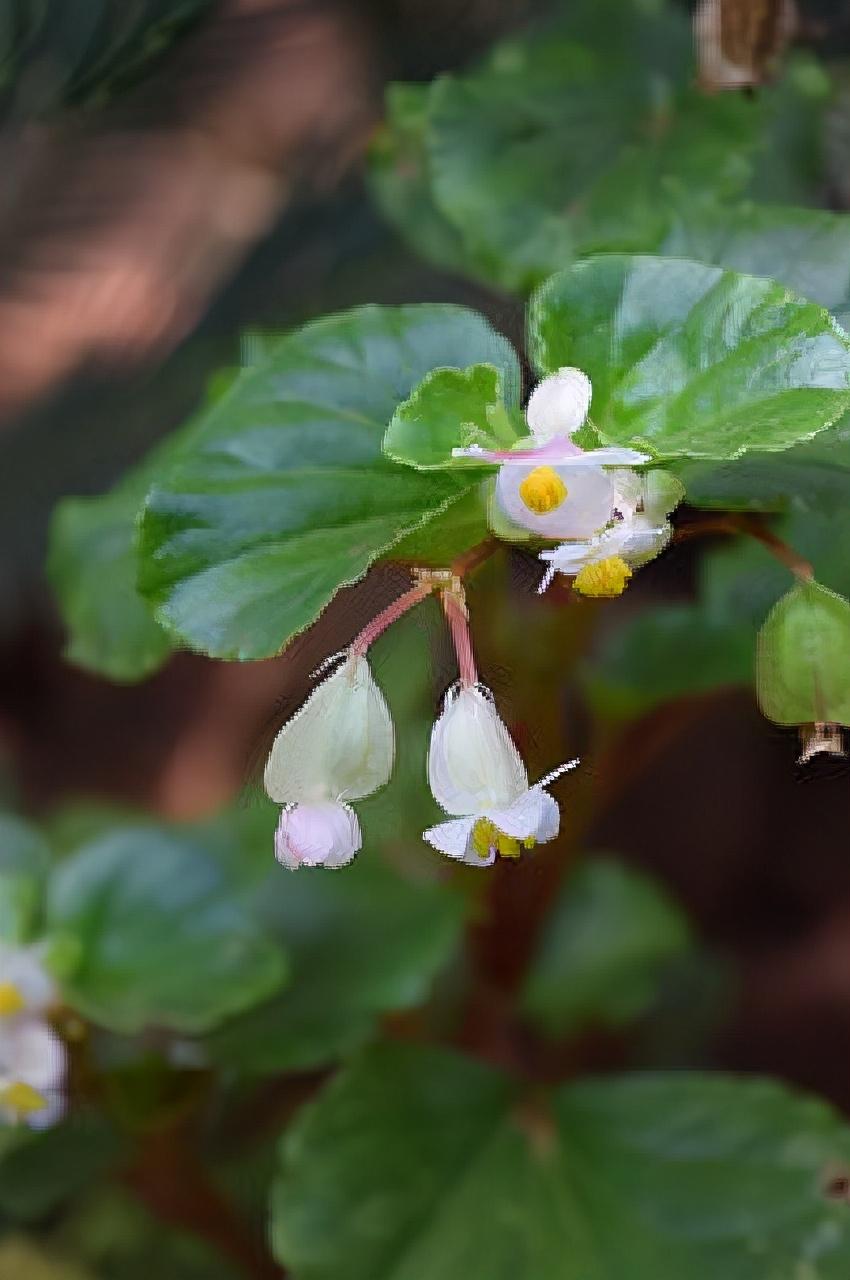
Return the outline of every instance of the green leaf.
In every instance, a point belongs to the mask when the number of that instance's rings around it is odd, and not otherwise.
[[[590,258],[550,279],[531,299],[530,344],[535,363],[543,375],[569,363],[583,368],[593,380],[592,419],[605,441],[646,447],[658,456],[733,458],[751,449],[781,450],[826,428],[850,407],[850,342],[827,312],[774,282],[684,260],[622,255]]]
[[[763,715],[777,723],[787,725],[800,725],[822,722],[850,725],[850,602],[813,581],[798,582],[772,609],[758,635],[757,692]]]
[[[45,883],[50,863],[50,852],[41,835],[26,823],[8,814],[0,814],[0,939],[13,943],[24,943],[31,939],[40,922]]]
[[[692,1280],[801,1280],[844,1280],[850,1248],[850,1216],[846,1204],[829,1201],[821,1188],[824,1169],[850,1155],[850,1133],[830,1108],[771,1082],[683,1073],[588,1081],[530,1097],[496,1070],[442,1051],[412,1046],[378,1047],[337,1078],[299,1118],[281,1145],[282,1168],[272,1195],[272,1238],[277,1257],[301,1280],[429,1280],[467,1275],[483,1280],[644,1280],[686,1276]]]
[[[651,878],[613,859],[594,858],[583,863],[565,884],[547,922],[528,974],[522,998],[523,1011],[550,1036],[562,1036],[588,1021],[617,1027],[645,1013],[652,1003],[666,970],[689,951],[691,940],[687,921],[681,910]]]
[[[364,307],[313,323],[273,344],[257,367],[246,371],[207,413],[199,431],[165,481],[150,496],[142,523],[140,584],[157,608],[157,615],[185,644],[217,657],[248,659],[272,656],[297,632],[311,623],[341,586],[357,580],[374,560],[470,492],[472,475],[427,475],[393,465],[381,456],[381,439],[396,408],[431,369],[487,361],[506,372],[514,367],[515,353],[479,315],[459,307],[423,305],[393,308]]]
[[[155,619],[150,607],[136,590],[135,520],[144,495],[132,481],[108,494],[92,498],[67,498],[56,507],[51,524],[47,571],[69,633],[65,659],[84,669],[116,681],[135,681],[143,678],[159,668],[172,649],[172,642]]]
[[[373,1031],[380,1013],[414,1006],[425,999],[437,972],[445,966],[457,946],[463,915],[462,900],[434,884],[407,882],[369,855],[368,847],[344,873],[288,874],[277,868],[257,896],[264,924],[283,942],[291,962],[291,982],[277,998],[218,1029],[205,1043],[214,1061],[250,1073],[301,1070],[327,1064],[362,1043]],[[370,828],[364,817],[367,840]]]
[[[617,718],[639,717],[661,703],[685,696],[709,692],[722,687],[750,683],[753,675],[755,630],[747,619],[714,619],[701,604],[659,605],[625,620],[603,638],[583,676],[591,699],[598,711]]]
[[[0,1157],[0,1212],[14,1220],[31,1221],[39,1219],[106,1173],[123,1154],[121,1142],[104,1117],[92,1112],[74,1112],[56,1126],[43,1132],[18,1131],[16,1143]]]
[[[417,84],[390,84],[386,94],[387,123],[377,134],[370,149],[369,184],[372,195],[389,222],[398,229],[417,253],[441,266],[462,271],[466,265],[466,256],[459,233],[441,213],[433,199],[426,147],[426,134],[429,87]]]
[[[850,215],[817,209],[803,209],[744,203],[737,206],[720,205],[697,215],[676,220],[660,251],[669,256],[689,258],[746,274],[770,277],[833,312],[842,324],[850,309]]]
[[[508,369],[506,387],[500,370],[491,365],[478,364],[467,369],[437,369],[428,374],[409,397],[396,409],[384,439],[384,452],[393,460],[423,469],[446,467],[470,466],[471,459],[453,459],[452,450],[456,447],[480,446],[489,449],[508,449],[525,433],[515,427],[510,415],[517,416],[520,378],[518,364]]]
[[[82,946],[78,964],[65,983],[66,998],[85,1015],[111,1029],[131,1034],[153,1024],[191,1031],[207,1030],[227,1017],[269,996],[282,982],[286,970],[280,947],[259,929],[218,863],[196,842],[141,825],[115,831],[96,840],[62,862],[49,882],[48,925],[78,937]]]

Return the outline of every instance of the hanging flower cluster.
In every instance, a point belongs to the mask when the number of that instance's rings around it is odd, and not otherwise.
[[[63,1087],[66,1071],[66,1051],[63,1043],[50,1025],[46,1014],[57,999],[55,985],[45,966],[43,950],[40,946],[21,946],[0,942],[0,1121],[7,1124],[22,1123],[42,1130],[59,1120],[63,1110]]]
[[[478,680],[460,582],[446,575],[424,574],[422,582],[380,614],[342,656],[333,674],[326,676],[295,715],[279,731],[267,761],[264,787],[271,798],[283,806],[275,839],[276,859],[291,871],[302,866],[340,867],[350,862],[362,843],[359,821],[349,802],[367,797],[389,781],[394,763],[395,735],[390,712],[369,668],[365,649],[393,621],[438,585],[457,653],[460,680],[447,694],[443,709],[432,730],[426,768],[433,797],[450,819],[423,832],[425,841],[447,856],[478,866],[490,866],[498,856],[517,859],[523,850],[553,839],[559,831],[559,806],[544,788],[578,761],[569,762],[530,787],[525,766],[488,690]]]
[[[479,446],[455,449],[452,454],[499,464],[494,493],[500,516],[514,526],[560,544],[539,554],[548,566],[540,588],[543,592],[559,572],[574,579],[574,589],[587,596],[617,596],[625,589],[634,569],[658,555],[672,536],[668,516],[682,498],[684,489],[675,478],[664,472],[639,473],[633,469],[650,461],[649,455],[625,447],[581,448],[572,438],[586,424],[592,396],[591,380],[578,368],[565,367],[541,381],[531,394],[525,414],[531,437],[510,451],[486,450]]]

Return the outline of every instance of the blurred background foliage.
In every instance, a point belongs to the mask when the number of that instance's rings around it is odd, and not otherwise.
[[[437,816],[420,767],[434,711],[455,670],[436,610],[426,604],[378,644],[374,665],[403,737],[393,784],[362,807],[369,847],[344,875],[286,876],[270,857],[275,815],[252,780],[274,727],[307,693],[310,673],[398,590],[391,566],[330,608],[280,659],[239,666],[178,652],[135,591],[134,520],[151,480],[242,367],[255,365],[284,328],[361,302],[454,301],[476,306],[521,349],[528,290],[575,253],[652,249],[775,277],[846,319],[850,308],[848,5],[801,2],[793,38],[750,91],[709,95],[698,88],[687,5],[643,3],[375,0],[360,5],[260,0],[0,0],[0,141],[6,178],[0,204],[0,389],[4,458],[0,532],[0,780],[10,816],[0,828],[0,934],[48,941],[64,997],[56,1022],[71,1050],[69,1117],[48,1133],[0,1132],[1,1280],[135,1280],[155,1262],[164,1280],[246,1276],[357,1277],[663,1275],[845,1279],[850,1253],[850,1210],[839,1184],[850,1141],[835,1111],[773,1085],[686,1073],[658,1082],[609,1075],[639,1068],[768,1073],[850,1111],[850,873],[846,834],[847,774],[794,776],[795,737],[759,719],[752,691],[755,632],[791,579],[758,543],[722,534],[678,542],[613,605],[534,599],[535,563],[523,550],[502,551],[475,575],[469,594],[481,667],[536,777],[554,761],[580,754],[586,764],[564,790],[564,837],[550,856],[450,879],[414,834]],[[835,591],[847,594],[848,425],[842,424],[783,454],[682,466],[693,503],[762,514]]]

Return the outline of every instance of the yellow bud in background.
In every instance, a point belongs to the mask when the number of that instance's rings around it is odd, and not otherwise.
[[[567,499],[568,491],[563,480],[551,466],[543,465],[534,469],[519,485],[519,494],[527,508],[538,515],[544,515],[558,508]]]
[[[47,1105],[47,1101],[44,1096],[31,1086],[23,1082],[15,1082],[0,1090],[0,1105],[4,1106],[22,1117],[34,1114],[45,1109]]]
[[[581,568],[574,580],[574,588],[582,594],[592,597],[615,597],[621,595],[633,573],[627,563],[620,556],[612,556]]]
[[[9,981],[0,982],[0,1017],[6,1017],[14,1015],[22,1011],[25,1007],[26,1002],[19,988]]]

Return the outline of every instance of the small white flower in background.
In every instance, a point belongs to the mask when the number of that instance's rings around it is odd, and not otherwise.
[[[64,1108],[63,1087],[66,1071],[66,1050],[62,1041],[43,1019],[26,1015],[19,1015],[0,1021],[0,1120],[8,1124],[25,1123],[31,1128],[40,1129],[49,1127],[61,1117]]]
[[[56,1122],[63,1110],[63,1085],[66,1068],[66,1050],[61,1040],[50,1027],[43,1015],[57,999],[56,987],[43,962],[43,949],[37,946],[23,946],[0,942],[0,1120],[8,1124],[23,1122],[34,1128],[44,1128]]]
[[[581,370],[567,367],[542,380],[531,394],[525,414],[532,437],[511,451],[488,451],[478,446],[453,450],[453,454],[501,464],[496,483],[495,498],[504,514],[514,523],[544,538],[591,538],[613,519],[616,493],[614,482],[608,468],[639,465],[649,460],[648,456],[629,448],[611,447],[583,451],[571,438],[587,419],[592,391],[590,380]]]
[[[684,488],[676,478],[663,471],[653,471],[643,475],[627,470],[613,472],[616,489],[615,522],[586,542],[568,542],[540,553],[540,558],[549,564],[539,591],[545,591],[557,571],[575,578],[574,587],[581,593],[592,596],[615,596],[621,594],[631,576],[633,568],[643,565],[659,554],[669,542],[672,532],[668,516],[684,496]]]
[[[361,846],[361,831],[355,814],[347,802],[364,798],[385,785],[391,775],[394,758],[394,731],[389,709],[364,656],[347,656],[338,668],[313,691],[301,709],[279,730],[266,764],[264,782],[269,797],[284,806],[275,840],[276,857],[287,868],[322,865],[336,868],[348,863]]]
[[[519,858],[521,850],[555,838],[559,828],[559,806],[543,787],[579,761],[565,765],[530,787],[525,766],[487,690],[480,686],[454,688],[446,697],[445,706],[432,731],[428,761],[429,782],[434,798],[452,819],[425,830],[424,839],[445,855],[478,866],[490,866],[497,857]]]

